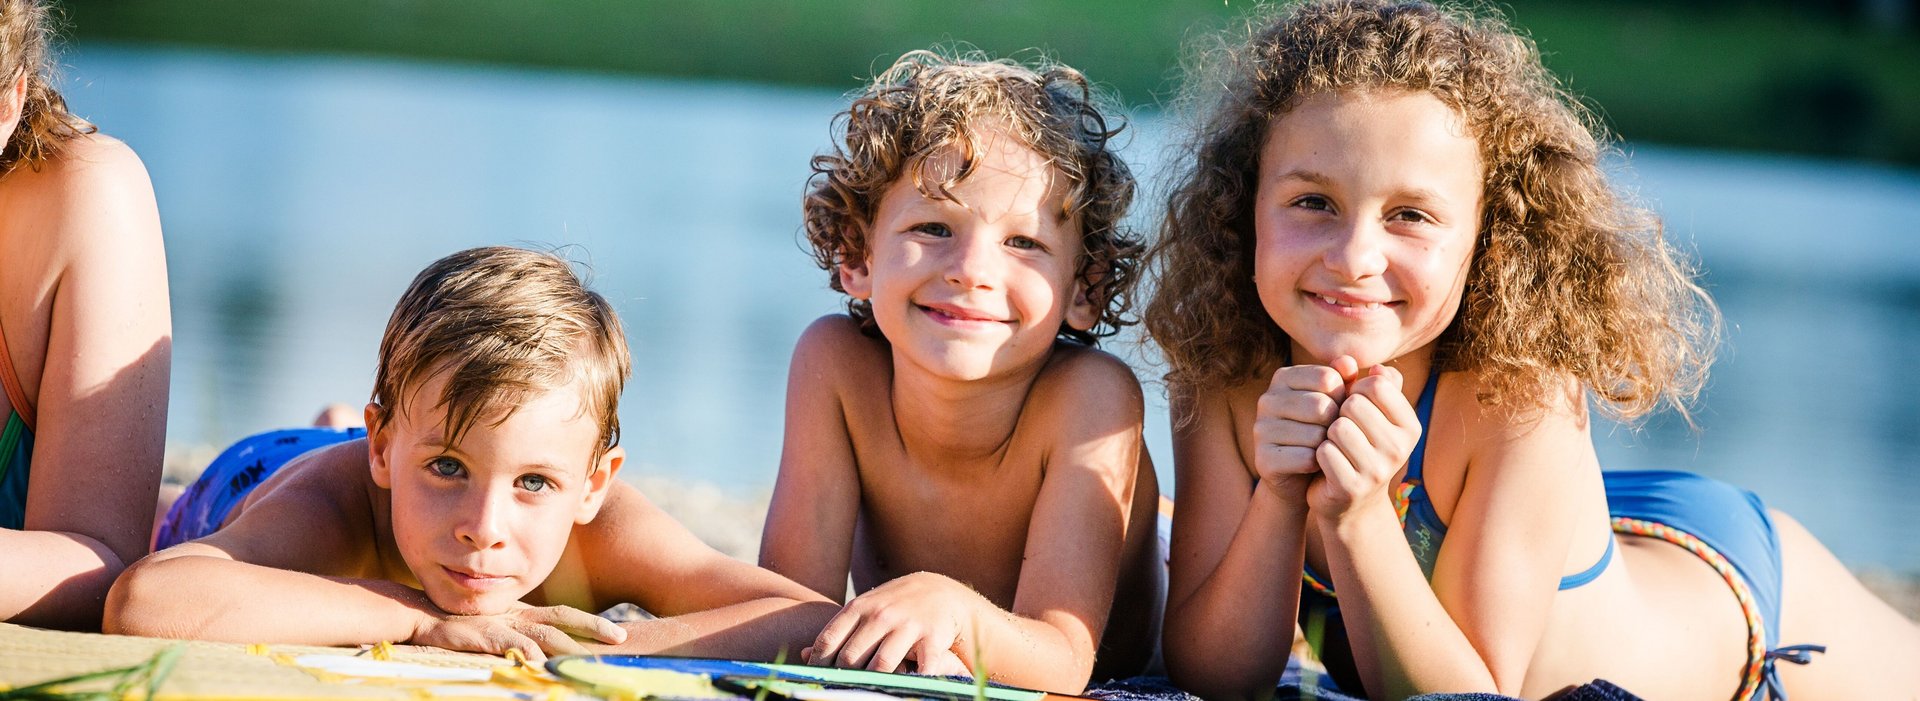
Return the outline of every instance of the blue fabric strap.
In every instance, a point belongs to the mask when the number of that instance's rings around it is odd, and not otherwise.
[[[1417,481],[1421,479],[1423,461],[1434,396],[1436,392],[1439,373],[1436,368],[1430,368],[1427,380],[1415,408],[1418,420],[1422,428],[1420,435],[1408,460],[1407,473],[1403,481]]]
[[[1825,645],[1809,644],[1785,646],[1768,651],[1762,668],[1763,682],[1769,698],[1779,701],[1788,701],[1788,697],[1778,678],[1776,662],[1783,661],[1801,665],[1810,664],[1812,653],[1824,653],[1826,649]]]
[[[1606,550],[1603,555],[1593,566],[1581,572],[1563,577],[1560,582],[1559,589],[1564,590],[1576,588],[1592,581],[1605,571],[1614,554],[1616,540],[1609,536]]]

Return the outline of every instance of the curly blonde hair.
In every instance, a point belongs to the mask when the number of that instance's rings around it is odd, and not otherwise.
[[[1102,99],[1080,72],[1043,58],[1028,66],[1009,60],[989,60],[975,53],[953,58],[931,50],[906,53],[873,80],[834,121],[838,136],[833,152],[816,156],[803,205],[804,227],[816,262],[829,273],[831,288],[845,293],[837,272],[842,263],[866,259],[869,230],[884,191],[904,177],[930,198],[950,199],[949,191],[972,173],[985,129],[1001,129],[1041,156],[1071,183],[1065,206],[1081,227],[1082,254],[1076,272],[1100,313],[1095,326],[1084,331],[1062,324],[1058,336],[1090,344],[1131,324],[1132,293],[1144,246],[1121,227],[1135,189],[1133,174],[1111,149],[1112,139],[1124,129],[1124,123],[1103,113]],[[950,148],[959,152],[960,166],[945,178],[930,172],[929,158]],[[848,298],[848,312],[869,335],[878,336],[868,301]]]
[[[1149,257],[1158,289],[1144,310],[1145,327],[1164,354],[1169,384],[1178,391],[1217,389],[1245,381],[1288,358],[1290,339],[1265,313],[1253,281],[1253,211],[1259,155],[1270,126],[1306,96],[1319,93],[1401,90],[1429,93],[1463,116],[1479,146],[1485,169],[1482,219],[1460,311],[1436,342],[1435,369],[1475,372],[1482,380],[1482,403],[1542,409],[1574,379],[1604,402],[1605,412],[1617,418],[1637,418],[1666,403],[1684,414],[1704,383],[1719,338],[1719,314],[1688,260],[1665,242],[1658,218],[1611,188],[1600,163],[1611,148],[1606,130],[1542,65],[1537,48],[1492,12],[1481,17],[1419,1],[1330,0],[1293,5],[1251,24],[1252,38],[1240,46],[1214,48],[1189,75],[1188,105],[1200,105],[1189,145],[1192,156],[1173,181],[1159,239]]]
[[[52,87],[51,52],[53,33],[47,6],[38,0],[0,0],[0,84],[8,89],[25,73],[26,93],[18,124],[0,151],[0,177],[22,164],[34,168],[57,155],[67,140],[97,131],[93,125],[69,112],[63,97]]]

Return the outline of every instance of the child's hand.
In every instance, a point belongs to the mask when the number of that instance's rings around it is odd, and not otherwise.
[[[1269,388],[1258,400],[1253,430],[1257,447],[1254,466],[1261,482],[1275,488],[1290,484],[1304,487],[1311,477],[1320,474],[1321,468],[1316,458],[1316,451],[1327,439],[1327,427],[1335,420],[1348,393],[1346,381],[1335,367],[1312,365],[1283,367],[1275,373]],[[1301,492],[1295,489],[1291,494],[1296,500]]]
[[[920,673],[967,673],[953,652],[962,628],[971,618],[972,613],[987,602],[977,593],[951,578],[932,573],[920,572],[896,578],[851,600],[822,630],[811,647],[802,652],[808,664],[889,672],[907,671],[904,663],[911,661]]]
[[[1314,451],[1321,476],[1308,491],[1309,507],[1323,518],[1340,519],[1361,507],[1391,506],[1387,493],[1394,478],[1407,461],[1422,431],[1418,416],[1403,394],[1403,376],[1393,368],[1377,365],[1368,375],[1353,382],[1338,415],[1327,428],[1325,441]]]
[[[566,606],[531,607],[525,606],[500,614],[471,616],[448,614],[427,617],[407,642],[455,650],[504,655],[509,650],[518,649],[532,661],[542,661],[550,654],[586,654],[587,650],[573,639],[575,635],[609,644],[618,644],[625,640],[627,631],[607,619]]]

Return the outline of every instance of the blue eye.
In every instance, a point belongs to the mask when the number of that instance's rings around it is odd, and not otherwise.
[[[1008,240],[1007,244],[1014,248],[1024,250],[1039,250],[1044,248],[1037,240],[1023,236],[1016,236]]]
[[[914,232],[920,233],[935,237],[944,238],[952,236],[952,232],[948,226],[942,223],[936,222],[926,222],[911,226],[908,230]]]
[[[521,475],[516,481],[516,486],[527,491],[536,493],[552,488],[552,482],[547,478],[543,476],[535,474]]]
[[[427,468],[435,474],[444,477],[457,477],[466,471],[464,465],[456,459],[442,456],[432,459]]]

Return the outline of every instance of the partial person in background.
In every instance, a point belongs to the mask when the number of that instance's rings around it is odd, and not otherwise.
[[[37,0],[0,0],[0,135],[6,138],[0,161],[0,418],[0,616],[0,620],[44,627],[98,630],[106,593],[123,568],[146,553],[162,465],[170,367],[171,329],[163,245],[154,195],[143,164],[126,145],[97,133],[92,125],[70,113],[49,79],[51,33],[47,6]]]

